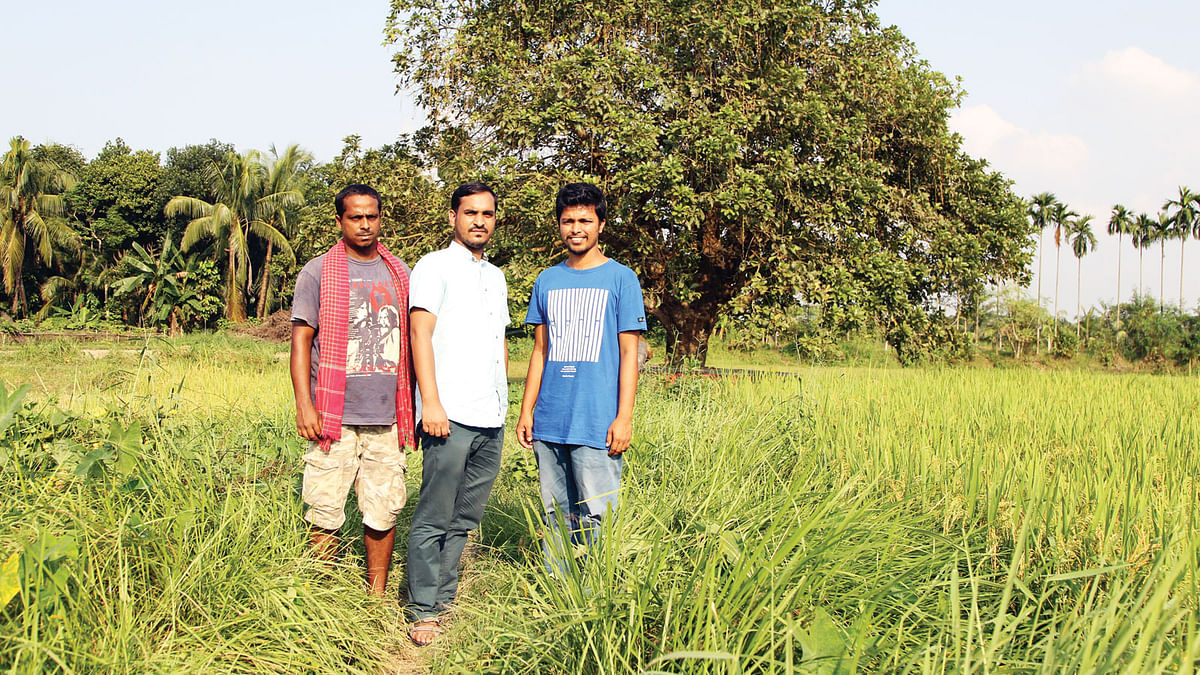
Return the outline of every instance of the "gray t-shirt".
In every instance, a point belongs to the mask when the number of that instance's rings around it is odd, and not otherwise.
[[[382,425],[395,423],[395,399],[400,348],[399,310],[407,307],[407,298],[397,298],[395,284],[381,256],[368,262],[347,258],[350,288],[348,314],[349,320],[346,372],[346,384],[343,423],[357,425]],[[311,358],[311,374],[312,390],[315,394],[319,360],[319,309],[321,273],[324,259],[324,254],[308,262],[300,272],[295,286],[292,321],[300,321],[316,329]],[[408,275],[408,266],[404,265],[403,274]]]

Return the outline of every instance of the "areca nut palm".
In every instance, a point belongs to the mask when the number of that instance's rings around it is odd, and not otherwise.
[[[210,164],[204,173],[214,199],[212,203],[193,197],[177,196],[168,201],[165,210],[167,216],[183,215],[192,219],[186,226],[180,249],[186,252],[203,239],[215,239],[226,252],[225,286],[226,318],[236,323],[246,320],[245,292],[251,273],[249,238],[253,235],[291,254],[291,248],[285,236],[262,218],[278,208],[301,203],[303,198],[299,191],[280,193],[266,193],[266,169],[257,150],[242,154],[231,152],[226,155],[223,165]]]
[[[1091,226],[1092,215],[1083,215],[1072,221],[1070,225],[1069,239],[1072,250],[1077,259],[1077,310],[1076,314],[1077,328],[1077,338],[1079,334],[1081,319],[1081,265],[1082,257],[1095,249],[1097,242]]]
[[[1161,315],[1164,309],[1165,271],[1165,242],[1173,236],[1174,222],[1172,218],[1165,211],[1161,211],[1158,215],[1152,229],[1153,235],[1153,240],[1160,244],[1160,291],[1159,302]]]
[[[277,153],[273,145],[270,149],[271,159],[266,178],[266,192],[273,194],[299,192],[299,184],[304,166],[314,161],[312,155],[295,144],[286,147],[282,154]],[[270,270],[273,254],[274,241],[268,240],[262,271],[257,314],[260,320],[266,317],[272,298],[273,284]],[[280,203],[274,210],[263,215],[263,220],[286,236],[291,235],[291,221],[294,216],[288,204]],[[294,264],[294,256],[289,248],[288,256]]]
[[[1051,224],[1050,217],[1050,210],[1057,199],[1053,193],[1043,192],[1032,197],[1029,204],[1028,213],[1039,234],[1038,261],[1038,303],[1041,307],[1042,298],[1041,293],[1043,234],[1045,229]]]
[[[1191,192],[1186,186],[1179,186],[1177,199],[1167,201],[1164,205],[1164,210],[1174,208],[1175,212],[1171,215],[1172,225],[1172,236],[1180,240],[1179,308],[1182,315],[1184,308],[1184,252],[1186,240],[1193,235],[1194,231],[1200,230],[1200,194]]]
[[[1139,249],[1139,277],[1138,296],[1144,295],[1145,291],[1143,279],[1143,255],[1144,249],[1150,245],[1154,240],[1155,221],[1146,214],[1142,213],[1136,217],[1132,239],[1134,244]]]
[[[1120,298],[1122,263],[1123,235],[1133,233],[1134,222],[1132,213],[1124,206],[1119,203],[1113,206],[1107,230],[1109,235],[1116,234],[1118,238],[1117,289],[1115,299],[1116,322],[1119,328],[1120,318]]]
[[[74,177],[52,164],[34,159],[29,141],[19,136],[10,139],[10,147],[0,163],[0,264],[5,292],[11,296],[11,313],[16,315],[19,310],[28,313],[28,305],[21,277],[27,258],[49,265],[53,257],[53,244],[57,242],[77,247],[77,237],[70,227],[56,217],[64,214],[65,208],[61,193],[73,185]]]
[[[1072,219],[1079,215],[1072,210],[1068,209],[1066,205],[1060,202],[1056,202],[1051,206],[1050,216],[1054,229],[1054,240],[1056,247],[1056,270],[1055,289],[1054,310],[1053,315],[1057,321],[1058,314],[1057,310],[1058,304],[1060,272],[1061,268],[1061,251],[1064,238],[1065,230],[1069,226]]]

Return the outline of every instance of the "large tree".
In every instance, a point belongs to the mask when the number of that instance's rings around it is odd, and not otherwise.
[[[211,163],[206,172],[211,194],[215,196],[212,202],[188,196],[174,196],[166,205],[165,212],[168,217],[183,215],[191,219],[184,233],[181,248],[185,252],[202,240],[213,239],[226,254],[225,283],[226,318],[239,323],[246,319],[245,297],[252,271],[250,246],[251,236],[273,244],[291,256],[291,248],[287,238],[266,220],[279,209],[301,204],[304,198],[298,191],[268,192],[267,187],[268,171],[260,154],[256,150],[243,154],[229,152],[221,164]]]
[[[51,162],[37,159],[28,141],[19,136],[10,139],[10,148],[0,163],[0,259],[4,288],[11,298],[10,313],[29,312],[22,274],[28,262],[39,262],[48,265],[52,262],[54,242],[74,242],[74,232],[57,217],[65,213],[61,193],[74,184],[74,178]]]
[[[120,137],[107,143],[97,156],[84,167],[75,186],[66,196],[67,203],[79,224],[78,229],[94,252],[110,264],[128,252],[133,241],[146,245],[163,239],[166,223],[162,211],[164,204],[158,185],[162,170],[158,153],[146,150],[133,151]]]
[[[960,152],[959,139],[947,130],[948,111],[959,103],[960,91],[918,59],[912,45],[895,29],[881,26],[868,3],[824,3],[809,1],[707,3],[696,0],[597,0],[524,3],[392,0],[388,36],[397,47],[396,70],[427,110],[441,147],[453,147],[477,174],[498,176],[504,187],[506,237],[522,232],[530,251],[553,246],[552,193],[564,181],[582,179],[598,183],[612,199],[603,241],[608,253],[634,267],[643,283],[647,308],[665,328],[672,355],[703,360],[717,316],[735,300],[750,308],[805,300],[822,304],[824,320],[842,326],[878,322],[904,359],[918,355],[949,331],[941,298],[973,299],[989,281],[1026,277],[1030,228],[1008,182]]]

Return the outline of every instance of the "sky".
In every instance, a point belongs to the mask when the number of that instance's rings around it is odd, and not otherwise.
[[[334,158],[348,134],[360,134],[365,146],[379,146],[421,126],[423,114],[407,94],[399,92],[382,32],[388,11],[388,0],[346,0],[336,5],[318,1],[178,3],[121,0],[99,3],[75,1],[63,3],[21,3],[5,10],[8,29],[0,46],[0,80],[9,83],[0,112],[0,135],[69,144],[92,158],[110,138],[122,137],[131,148],[161,150],[215,138],[245,150],[299,143],[321,160]],[[1092,215],[1099,242],[1096,252],[1083,259],[1081,284],[1076,285],[1076,261],[1070,249],[1063,250],[1057,290],[1059,312],[1073,318],[1078,287],[1084,307],[1112,301],[1117,291],[1117,241],[1104,233],[1114,203],[1155,216],[1182,184],[1200,191],[1200,136],[1194,129],[1200,107],[1200,50],[1193,49],[1191,32],[1200,22],[1200,2],[1189,0],[1114,1],[1012,0],[1002,3],[937,0],[881,0],[876,10],[884,24],[898,26],[932,67],[959,81],[966,94],[961,108],[952,112],[951,127],[964,137],[964,149],[1006,175],[1022,198],[1048,190],[1078,213]],[[1179,302],[1179,242],[1168,243],[1163,267],[1157,247],[1144,251],[1143,287],[1157,298],[1161,268],[1167,302]],[[1053,307],[1057,252],[1047,236],[1042,264],[1041,297]],[[1121,294],[1124,299],[1138,286],[1139,258],[1127,240],[1122,250]],[[1194,312],[1200,300],[1200,264],[1183,270],[1185,307]],[[1192,240],[1187,250],[1200,262],[1200,240]]]

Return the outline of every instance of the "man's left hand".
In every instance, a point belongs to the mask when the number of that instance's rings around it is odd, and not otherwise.
[[[629,448],[632,435],[632,420],[617,417],[608,428],[606,436],[606,444],[608,448],[608,455],[614,457],[619,456]]]

